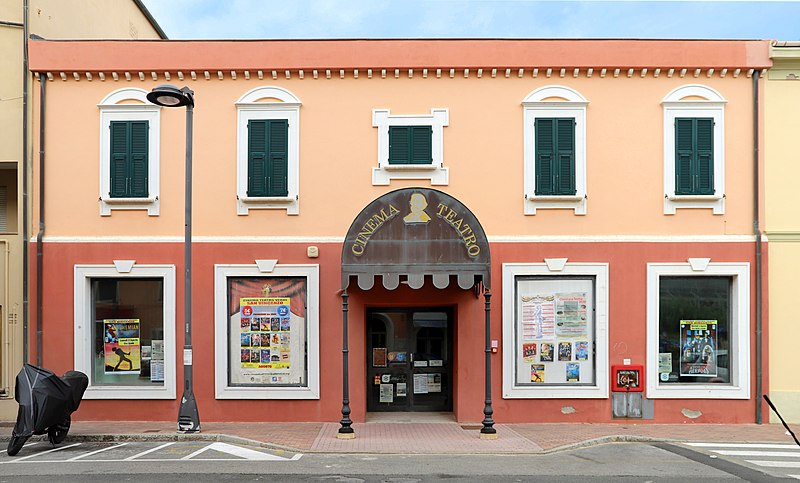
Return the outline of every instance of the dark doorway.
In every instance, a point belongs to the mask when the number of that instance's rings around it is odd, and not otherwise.
[[[411,308],[395,309],[378,308],[368,310],[367,351],[368,361],[367,380],[367,411],[452,411],[452,310],[448,308]]]

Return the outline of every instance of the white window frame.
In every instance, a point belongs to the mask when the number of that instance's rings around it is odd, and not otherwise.
[[[724,107],[727,102],[720,93],[709,87],[697,84],[691,84],[678,87],[666,95],[662,101],[664,117],[664,214],[674,215],[679,208],[711,208],[714,215],[725,213],[724,133]],[[680,117],[697,118],[714,118],[714,195],[675,195],[675,119]]]
[[[647,263],[647,356],[646,373],[647,397],[659,399],[750,399],[750,264],[746,262],[739,263],[729,262],[712,263],[705,259],[691,259],[687,263]],[[730,372],[730,384],[673,383],[660,385],[658,369],[659,331],[659,290],[661,276],[723,276],[732,278],[731,297],[731,318],[729,330],[729,361],[735,361],[734,370]]]
[[[237,215],[248,215],[250,209],[285,209],[288,215],[299,215],[299,143],[300,129],[299,116],[302,103],[297,96],[285,89],[273,86],[262,86],[250,90],[236,102],[237,118]],[[287,181],[288,193],[286,197],[251,197],[247,195],[248,177],[248,120],[275,120],[288,120],[288,177]]]
[[[608,279],[608,263],[567,263],[567,259],[549,259],[542,263],[503,263],[503,399],[543,399],[566,398],[586,399],[590,398],[601,399],[608,398],[609,392],[608,337],[609,290]],[[595,384],[591,386],[545,386],[537,387],[528,385],[520,386],[516,384],[514,375],[515,361],[515,280],[517,276],[589,276],[595,278]]]
[[[372,185],[389,185],[392,179],[428,179],[432,185],[447,185],[449,181],[449,169],[444,167],[443,150],[443,128],[449,125],[449,111],[445,108],[432,108],[430,115],[392,115],[389,109],[373,109],[372,114],[372,126],[378,128],[378,166],[372,169]],[[428,165],[417,164],[409,165],[389,165],[389,126],[423,126],[431,126],[432,130],[431,145],[432,163]]]
[[[319,264],[279,264],[274,260],[259,260],[254,264],[216,264],[214,270],[215,282],[215,395],[216,399],[265,399],[285,400],[320,399],[319,334]],[[228,345],[228,326],[230,322],[227,311],[228,302],[227,281],[229,277],[304,277],[307,281],[306,333],[307,367],[307,387],[251,387],[229,386],[228,381],[228,366],[229,362]]]
[[[553,85],[533,90],[522,102],[524,113],[524,191],[525,195],[524,210],[525,215],[535,215],[538,209],[573,209],[575,215],[585,215],[587,210],[586,161],[586,109],[589,101],[578,92],[568,87]],[[575,195],[558,195],[536,196],[535,191],[536,183],[535,122],[536,118],[575,118]]]
[[[139,265],[131,261],[116,261],[111,265],[74,265],[74,369],[89,374],[89,384],[83,399],[176,399],[176,269],[174,265]],[[164,379],[164,383],[162,387],[92,385],[92,376],[94,345],[92,333],[91,307],[92,301],[91,280],[99,278],[159,278],[163,280]]]
[[[135,88],[124,88],[115,91],[108,95],[97,105],[100,110],[100,192],[99,200],[101,216],[110,216],[113,210],[147,210],[149,216],[158,216],[160,212],[160,115],[161,107],[150,103],[146,98],[147,91]],[[148,121],[149,130],[148,151],[148,198],[111,198],[110,193],[111,185],[110,176],[111,167],[110,154],[111,145],[110,125],[111,121]]]

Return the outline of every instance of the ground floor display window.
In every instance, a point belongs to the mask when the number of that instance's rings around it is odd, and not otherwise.
[[[503,291],[503,327],[504,397],[607,397],[607,266],[603,264],[566,264],[558,270],[551,270],[552,265],[544,264],[504,264]]]
[[[128,261],[119,261],[111,266],[75,266],[75,368],[89,375],[90,384],[85,397],[90,398],[150,399],[175,397],[175,268],[170,266],[136,265]]]
[[[745,264],[711,264],[707,260],[702,263],[696,262],[693,268],[690,264],[648,264],[648,397],[692,397],[749,398],[749,266]]]
[[[217,265],[215,282],[216,364],[216,390],[218,398],[309,399],[318,398],[318,267],[314,265],[280,265],[263,263],[259,265]]]

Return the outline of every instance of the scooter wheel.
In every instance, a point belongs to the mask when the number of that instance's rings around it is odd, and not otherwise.
[[[63,442],[67,435],[70,427],[71,423],[70,417],[66,417],[68,418],[63,422],[50,428],[48,431],[48,438],[52,445],[54,446]]]
[[[27,438],[18,436],[12,433],[11,438],[8,445],[7,452],[8,456],[14,456],[19,453],[23,446]]]

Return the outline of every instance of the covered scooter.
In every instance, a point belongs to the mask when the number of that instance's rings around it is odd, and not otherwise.
[[[17,376],[15,398],[19,405],[17,420],[12,432],[7,451],[9,456],[16,455],[30,436],[46,434],[52,445],[58,444],[66,438],[71,422],[71,415],[79,406],[88,384],[88,378],[86,374],[76,371],[69,371],[61,377],[46,369],[29,364],[25,364]]]

